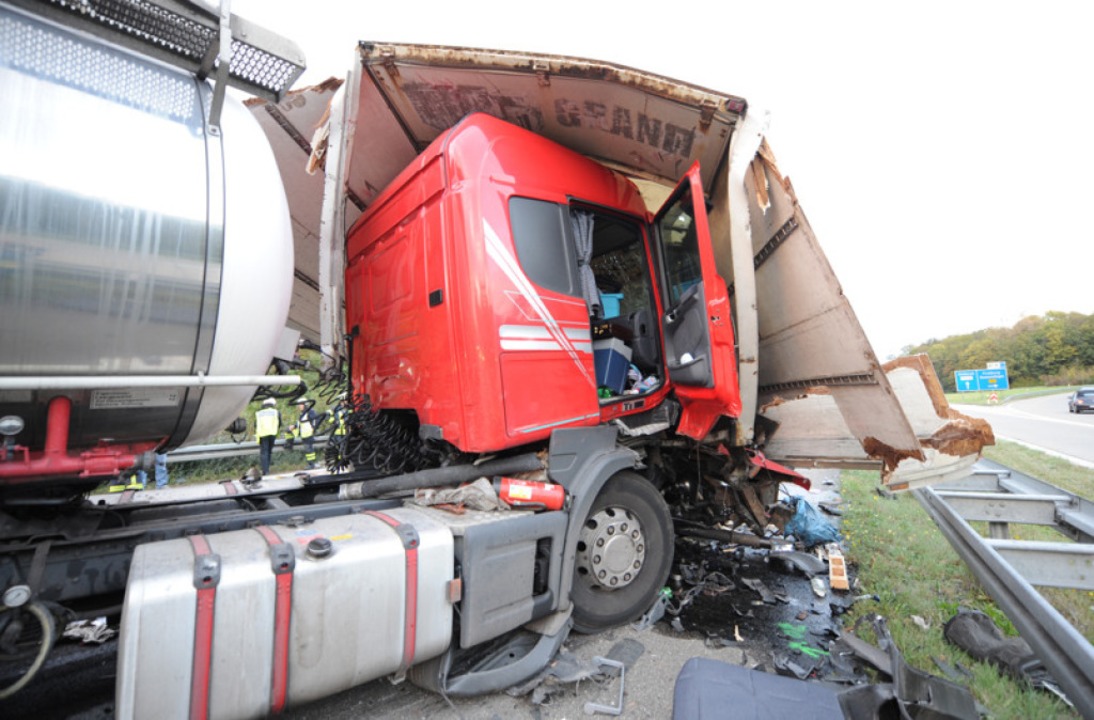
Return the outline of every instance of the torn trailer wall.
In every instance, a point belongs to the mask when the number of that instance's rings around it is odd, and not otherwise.
[[[305,336],[340,352],[345,231],[383,188],[436,137],[470,112],[485,112],[536,132],[634,178],[651,210],[658,206],[690,163],[700,161],[719,272],[729,288],[734,309],[743,412],[735,426],[734,445],[757,444],[770,457],[794,466],[880,466],[888,483],[899,468],[915,466],[918,479],[933,478],[937,462],[946,476],[972,463],[991,432],[954,423],[944,402],[932,415],[905,411],[904,397],[930,396],[936,381],[929,365],[901,380],[898,389],[879,363],[787,180],[781,175],[765,139],[766,115],[749,108],[744,99],[604,62],[557,56],[399,44],[362,43],[343,87],[335,80],[292,93],[272,110],[262,101],[251,105],[273,144],[289,193],[297,242],[297,278],[292,320]],[[932,441],[942,424],[962,438],[958,443]]]

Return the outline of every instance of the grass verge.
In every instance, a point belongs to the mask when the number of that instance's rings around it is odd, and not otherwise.
[[[1045,395],[1060,394],[1072,391],[1079,386],[1039,386],[1033,387],[1012,388],[993,392],[1001,404],[1013,399],[1026,398]],[[992,391],[975,391],[971,392],[962,392],[946,393],[947,402],[970,405],[988,405]]]
[[[1045,481],[1060,488],[1081,496],[1089,500],[1094,500],[1094,469],[1074,464],[1065,459],[1034,450],[1018,443],[997,439],[995,446],[988,446],[983,449],[983,457],[1011,468],[1025,474]]]
[[[1015,634],[1014,628],[989,597],[913,496],[904,493],[891,500],[877,495],[878,473],[863,471],[843,471],[841,478],[843,509],[842,528],[848,556],[861,587],[857,592],[878,595],[879,602],[864,600],[856,604],[846,623],[851,626],[857,618],[874,612],[886,617],[895,643],[911,666],[941,676],[933,658],[968,668],[974,674],[968,684],[976,699],[991,711],[993,718],[1020,720],[1047,718],[1078,718],[1078,714],[1048,692],[1032,690],[1002,674],[992,665],[978,662],[944,639],[941,626],[963,606],[987,613],[1005,633]],[[929,625],[925,631],[912,618],[916,615]]]

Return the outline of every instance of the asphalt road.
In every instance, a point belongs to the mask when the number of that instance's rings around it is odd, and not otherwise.
[[[996,437],[1022,443],[1066,458],[1077,464],[1094,467],[1094,413],[1074,414],[1068,412],[1066,393],[1010,401],[1005,404],[994,406],[952,405],[955,409],[967,415],[986,419],[992,426]]]

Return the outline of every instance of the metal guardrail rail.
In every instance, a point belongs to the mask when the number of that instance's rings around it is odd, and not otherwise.
[[[1035,589],[1034,585],[1094,590],[1094,503],[990,461],[980,461],[966,480],[913,491],[919,502],[1046,667],[1072,703],[1085,718],[1094,718],[1094,647]],[[1072,541],[1068,542],[1036,542],[1011,540],[1009,530],[1012,523],[1051,526]],[[988,523],[990,537],[984,537],[968,523],[981,520]]]
[[[256,440],[246,440],[238,443],[226,443],[192,446],[170,451],[168,455],[168,463],[186,462],[219,459],[242,456],[257,455],[259,451],[259,446]],[[321,451],[327,446],[328,436],[315,436],[314,445],[317,451]],[[287,450],[287,441],[278,439],[275,443],[275,452]],[[295,449],[302,450],[303,443],[298,440],[295,444]]]

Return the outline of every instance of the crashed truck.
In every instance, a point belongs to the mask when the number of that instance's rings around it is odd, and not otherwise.
[[[880,365],[764,136],[766,116],[741,98],[601,61],[512,52],[361,42],[345,77],[290,91],[304,61],[295,45],[222,10],[176,1],[68,3],[25,0],[0,4],[1,181],[0,387],[1,655],[18,666],[29,635],[34,663],[4,676],[5,700],[45,669],[62,620],[120,613],[115,696],[118,717],[258,717],[387,675],[455,696],[511,687],[544,667],[571,630],[593,632],[631,621],[651,606],[670,571],[676,517],[759,532],[780,518],[782,482],[809,483],[794,467],[871,467],[895,490],[964,475],[991,436],[989,427],[950,411],[928,361],[920,356]],[[88,498],[98,484],[165,451],[200,442],[236,418],[257,391],[300,382],[281,373],[301,342],[321,349],[352,404],[347,436],[326,449],[328,473],[250,483]],[[404,499],[427,489],[440,493],[483,476],[505,490],[511,510],[454,512]],[[126,148],[99,141],[122,127]],[[241,104],[227,86],[258,96]]]

